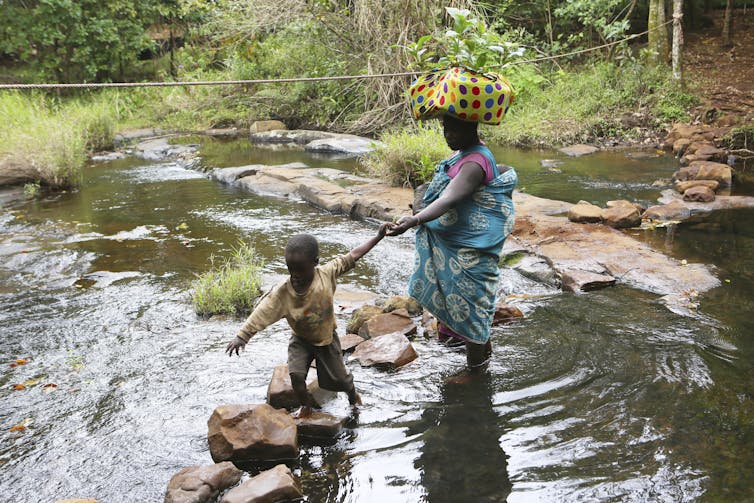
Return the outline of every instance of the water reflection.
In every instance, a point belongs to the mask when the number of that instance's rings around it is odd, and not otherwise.
[[[472,382],[460,383],[447,379],[442,387],[442,400],[440,405],[426,409],[421,421],[428,426],[424,434],[420,455],[414,464],[421,473],[421,483],[426,491],[426,501],[433,503],[473,501],[478,502],[504,502],[513,488],[507,470],[507,457],[499,442],[500,435],[499,418],[493,408],[493,391],[490,375],[476,376]]]

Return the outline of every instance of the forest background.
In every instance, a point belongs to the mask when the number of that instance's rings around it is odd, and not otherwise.
[[[691,120],[704,82],[693,75],[673,79],[670,64],[673,3],[682,4],[682,28],[689,34],[709,27],[714,14],[723,19],[720,55],[735,44],[734,7],[746,13],[747,2],[727,0],[553,0],[512,1],[430,0],[108,0],[0,0],[0,83],[39,83],[242,80],[390,73],[429,69],[460,61],[483,70],[498,70],[513,82],[517,97],[502,127],[484,127],[483,136],[491,143],[541,147],[577,142],[643,142],[672,122]],[[116,130],[147,126],[186,132],[228,127],[246,128],[256,120],[277,119],[292,127],[355,133],[384,139],[390,150],[381,160],[411,158],[416,170],[432,163],[444,144],[436,126],[422,126],[411,119],[405,94],[412,77],[405,77],[226,86],[38,91],[0,91],[0,167],[34,166],[40,183],[56,188],[75,186],[88,153],[111,147]]]

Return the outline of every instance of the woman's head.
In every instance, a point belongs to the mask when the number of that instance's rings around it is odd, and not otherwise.
[[[442,119],[443,123],[443,131],[446,142],[452,150],[461,150],[479,143],[478,130],[478,123],[465,121],[461,120],[450,114],[445,114]]]

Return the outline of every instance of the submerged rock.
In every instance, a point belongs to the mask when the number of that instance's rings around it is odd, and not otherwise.
[[[287,466],[282,463],[271,469],[264,471],[228,492],[220,501],[220,503],[271,503],[296,500],[302,499],[303,494],[299,483]]]
[[[401,333],[393,333],[380,336],[366,341],[358,346],[354,352],[351,358],[357,360],[363,366],[374,366],[382,368],[396,369],[414,360],[418,356],[407,337]]]
[[[602,274],[581,270],[570,270],[562,273],[563,286],[569,290],[575,292],[583,291],[584,292],[604,288],[616,284],[616,278],[606,274]]]
[[[560,148],[559,151],[569,156],[574,157],[580,157],[586,155],[592,154],[600,150],[599,148],[591,145],[577,144],[566,147]]]
[[[518,307],[509,305],[502,302],[496,303],[492,324],[497,325],[517,319],[525,317]]]
[[[413,320],[409,317],[403,316],[400,313],[392,312],[374,316],[361,326],[358,335],[366,339],[373,338],[397,332],[407,336],[416,334],[417,328]]]
[[[296,426],[289,414],[282,410],[275,409],[266,403],[256,405],[223,405],[216,408],[208,422],[208,438],[210,453],[214,462],[231,461],[236,464],[240,463],[295,458],[299,452]]]
[[[217,496],[223,491],[235,485],[240,481],[242,474],[241,470],[237,469],[231,462],[227,461],[218,464],[205,466],[192,466],[184,468],[174,475],[169,482],[163,503],[207,503],[216,501]]]
[[[354,156],[367,154],[375,149],[381,142],[367,138],[351,135],[339,135],[331,135],[330,137],[312,141],[305,146],[305,150],[309,152],[322,153],[334,153],[352,155]]]

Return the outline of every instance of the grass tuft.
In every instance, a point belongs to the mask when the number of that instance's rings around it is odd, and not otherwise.
[[[238,247],[234,248],[230,257],[219,260],[212,256],[210,270],[200,275],[192,284],[192,291],[191,295],[195,310],[200,316],[210,316],[216,314],[246,315],[251,312],[255,299],[260,295],[261,279],[261,274],[264,264],[263,260],[251,245],[240,242]]]
[[[445,142],[438,120],[419,124],[418,131],[407,129],[385,133],[380,138],[384,144],[360,159],[362,167],[369,175],[377,177],[393,186],[406,186],[415,187],[431,179],[436,164],[451,153]]]

